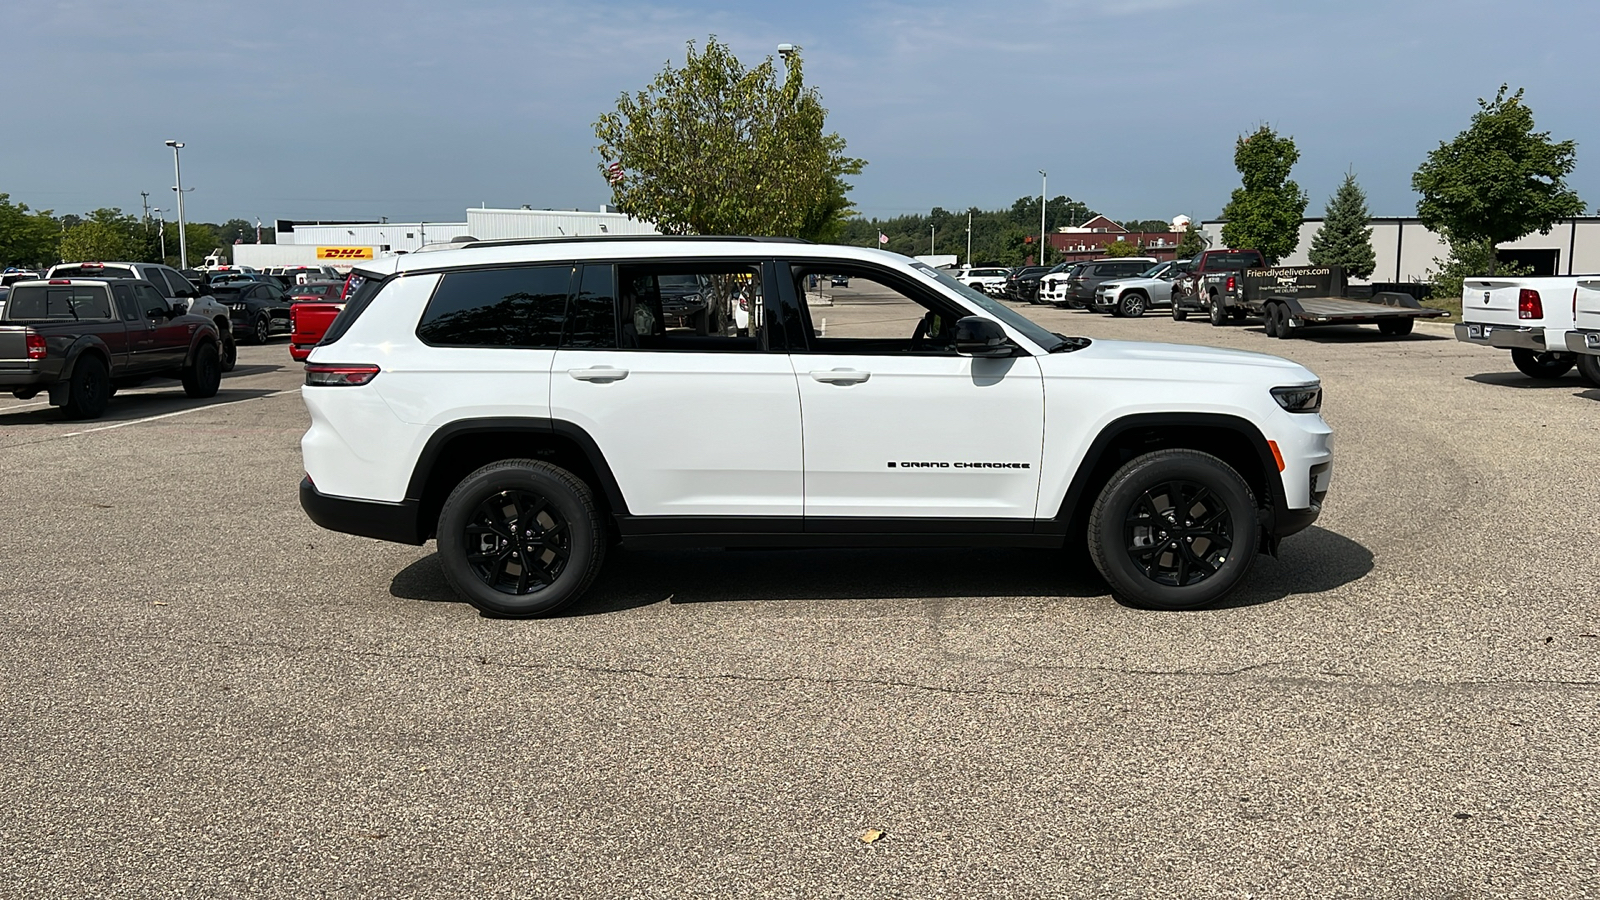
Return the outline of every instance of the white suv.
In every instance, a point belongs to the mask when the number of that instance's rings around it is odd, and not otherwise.
[[[1331,432],[1319,413],[1322,389],[1311,371],[1281,358],[1217,349],[1062,337],[930,266],[880,250],[760,239],[653,237],[506,242],[361,262],[362,281],[306,365],[303,508],[326,528],[415,545],[435,537],[444,574],[471,603],[491,615],[528,616],[550,613],[584,594],[612,540],[632,546],[1013,546],[1056,549],[1082,541],[1118,598],[1157,609],[1212,603],[1242,583],[1255,557],[1317,519],[1331,474]],[[673,328],[661,310],[661,281],[686,274],[704,278],[711,296],[747,296],[751,313],[742,328],[700,314]],[[860,321],[882,322],[893,308],[908,312],[894,329],[846,327],[847,306],[810,311],[804,286],[811,275],[838,275],[863,283]]]

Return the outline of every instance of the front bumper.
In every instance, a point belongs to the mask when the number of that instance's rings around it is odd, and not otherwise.
[[[399,543],[421,545],[427,540],[420,527],[418,502],[414,500],[395,502],[370,501],[326,495],[318,492],[308,475],[300,482],[299,492],[301,506],[311,520],[322,527],[334,531]]]
[[[1600,332],[1569,331],[1566,335],[1565,342],[1568,351],[1586,355],[1600,355]]]
[[[1537,328],[1469,323],[1459,323],[1454,326],[1455,337],[1459,341],[1501,349],[1523,349],[1539,352],[1546,352],[1545,329]]]

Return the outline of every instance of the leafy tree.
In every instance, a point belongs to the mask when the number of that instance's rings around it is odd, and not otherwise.
[[[1205,249],[1207,245],[1198,227],[1191,222],[1185,229],[1183,235],[1175,249],[1176,259],[1191,259]]]
[[[1135,240],[1111,241],[1104,250],[1105,256],[1115,258],[1137,256],[1143,251]]]
[[[231,253],[230,248],[222,243],[216,226],[206,223],[186,223],[187,252],[188,260],[191,266],[199,266],[207,256],[220,247],[226,255]],[[178,250],[177,233],[175,228],[169,228],[167,244],[174,266],[179,259]]]
[[[1376,268],[1376,258],[1371,242],[1372,232],[1365,194],[1356,182],[1353,173],[1347,173],[1343,182],[1326,206],[1322,226],[1313,237],[1309,253],[1309,261],[1315,266],[1341,266],[1349,277],[1367,279]]]
[[[1236,141],[1235,166],[1242,176],[1243,186],[1234,190],[1223,214],[1222,240],[1231,248],[1259,250],[1270,265],[1290,254],[1298,243],[1299,230],[1308,199],[1304,191],[1288,177],[1299,155],[1292,138],[1279,136],[1270,127],[1263,125],[1253,134],[1241,137]]]
[[[1469,240],[1455,237],[1447,232],[1443,234],[1448,248],[1447,256],[1443,260],[1436,258],[1432,261],[1440,268],[1429,272],[1433,296],[1437,298],[1461,298],[1464,279],[1489,274],[1508,276],[1524,275],[1532,271],[1531,267],[1519,266],[1513,263],[1497,263],[1495,246],[1487,239]]]
[[[1508,85],[1502,85],[1493,101],[1478,100],[1480,108],[1468,128],[1447,144],[1442,141],[1413,175],[1412,186],[1422,197],[1417,206],[1420,221],[1466,249],[1487,241],[1490,252],[1483,260],[1490,268],[1473,274],[1496,274],[1493,247],[1537,230],[1547,234],[1556,220],[1582,214],[1586,206],[1562,179],[1574,169],[1576,144],[1572,141],[1552,142],[1549,132],[1535,132],[1532,112],[1523,102],[1523,89],[1507,97]],[[1465,250],[1458,262],[1465,263],[1477,250]]]
[[[1129,231],[1135,233],[1162,233],[1171,231],[1171,223],[1166,220],[1129,220],[1119,223]]]
[[[143,230],[140,221],[133,216],[125,215],[117,208],[102,208],[90,213],[87,218],[65,230],[60,239],[60,257],[68,262],[93,261],[138,261],[143,251]]]
[[[780,84],[772,57],[747,71],[727,46],[711,36],[702,53],[690,41],[685,66],[678,70],[669,63],[645,91],[619,97],[615,111],[603,114],[595,124],[602,174],[611,183],[614,203],[625,212],[653,223],[665,233],[773,235],[825,240],[836,238],[852,209],[844,176],[860,173],[865,161],[844,155],[845,140],[836,133],[824,132],[826,113],[816,89],[804,87],[799,53],[786,58],[786,76]]]
[[[0,268],[6,266],[33,267],[45,265],[59,260],[58,248],[62,228],[49,211],[33,211],[25,204],[12,204],[8,194],[0,193]]]

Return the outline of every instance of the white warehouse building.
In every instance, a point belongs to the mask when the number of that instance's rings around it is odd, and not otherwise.
[[[452,239],[468,236],[482,240],[625,234],[658,234],[653,225],[607,209],[594,212],[574,210],[498,209],[484,207],[466,210],[465,222],[398,222],[276,220],[276,243],[325,247],[371,247],[375,256],[414,252],[426,244],[449,243]]]

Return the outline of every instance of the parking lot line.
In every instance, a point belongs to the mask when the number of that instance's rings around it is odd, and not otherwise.
[[[224,406],[231,406],[252,401],[272,398],[286,394],[299,394],[299,387],[291,390],[285,390],[223,404],[213,404],[146,417],[64,434],[60,437],[74,437],[179,416]]]

